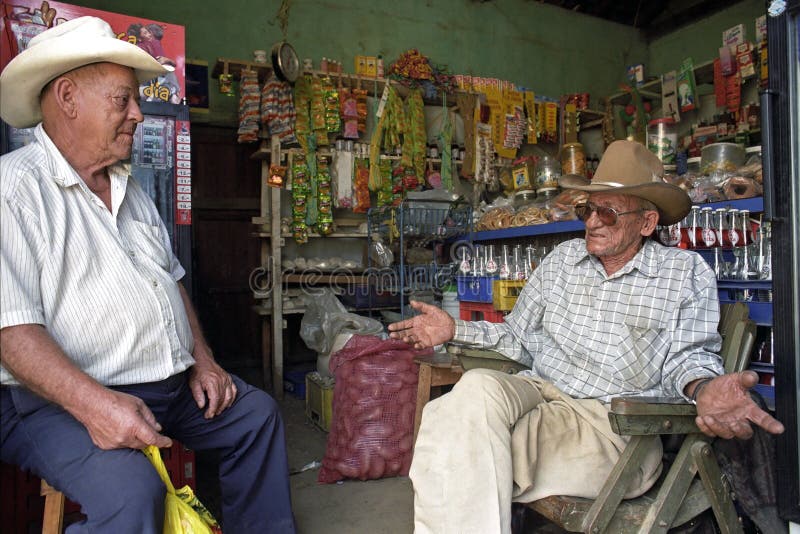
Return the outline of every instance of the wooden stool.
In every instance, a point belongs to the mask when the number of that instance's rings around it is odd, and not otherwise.
[[[415,419],[414,424],[414,440],[415,442],[420,426],[422,413],[424,406],[431,398],[431,388],[454,384],[463,376],[464,370],[449,352],[448,354],[435,354],[415,357],[414,362],[420,365],[419,372]]]
[[[64,515],[65,498],[64,494],[51,486],[42,478],[40,494],[45,497],[45,502],[42,527],[42,534],[62,534]]]

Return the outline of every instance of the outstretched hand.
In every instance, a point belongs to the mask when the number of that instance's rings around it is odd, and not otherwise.
[[[393,323],[388,326],[391,338],[401,340],[411,345],[416,349],[430,348],[453,339],[455,332],[455,322],[449,314],[436,306],[415,301],[410,301],[410,306],[421,314],[409,319]]]
[[[701,390],[697,398],[697,412],[696,423],[701,431],[708,436],[716,436],[728,439],[733,437],[748,439],[753,435],[752,422],[771,433],[778,434],[784,432],[784,427],[780,422],[758,407],[750,397],[749,389],[758,383],[758,375],[751,370],[738,373],[726,374],[713,379]]]

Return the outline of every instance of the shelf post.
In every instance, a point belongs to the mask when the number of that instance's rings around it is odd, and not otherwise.
[[[280,218],[281,188],[270,187],[270,232],[271,260],[270,271],[272,279],[272,344],[273,348],[272,359],[272,375],[275,399],[283,399],[283,325],[282,302],[281,257],[281,225]],[[281,153],[280,138],[274,134],[271,139],[270,163],[276,165],[281,163]],[[269,164],[262,162],[262,173],[269,174]]]

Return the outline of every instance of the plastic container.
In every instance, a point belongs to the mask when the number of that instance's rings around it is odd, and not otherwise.
[[[499,278],[496,276],[456,276],[458,300],[461,301],[488,303],[492,303],[492,282]]]
[[[715,171],[726,172],[733,172],[744,164],[746,155],[745,150],[742,145],[735,143],[713,143],[703,147],[701,153],[701,173],[708,175]]]
[[[701,157],[693,157],[687,159],[687,169],[686,173],[696,176],[700,175],[701,167]]]
[[[500,323],[504,321],[502,312],[495,310],[492,303],[463,302],[463,300],[460,304],[460,319],[470,321],[484,321],[496,323]]]
[[[586,161],[583,146],[580,142],[564,144],[561,149],[561,171],[562,175],[571,175],[586,176]]]
[[[513,199],[513,205],[516,210],[526,207],[536,200],[537,195],[535,191],[530,189],[525,189],[527,190],[522,190],[515,193]]]
[[[526,280],[495,280],[493,283],[493,307],[499,311],[510,311],[514,306],[519,295],[526,283]]]
[[[536,189],[538,192],[549,191],[555,191],[558,187],[558,180],[561,175],[561,164],[556,160],[549,156],[544,156],[539,161],[536,167]]]
[[[460,311],[457,291],[449,291],[443,293],[442,305],[442,309],[455,319],[460,319]]]
[[[659,157],[663,164],[668,165],[674,165],[676,162],[677,138],[677,129],[674,119],[670,118],[662,118],[652,120],[648,123],[647,132],[647,145],[649,150]]]

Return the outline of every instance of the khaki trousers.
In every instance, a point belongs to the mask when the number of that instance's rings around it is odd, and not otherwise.
[[[415,533],[420,534],[510,533],[511,501],[528,502],[552,495],[566,495],[595,498],[629,440],[614,433],[609,426],[606,404],[591,399],[572,399],[554,386],[538,378],[522,377],[484,369],[468,371],[449,393],[427,404],[424,409],[410,473],[415,493]],[[642,494],[650,488],[660,473],[662,451],[659,443],[657,450],[651,451],[625,498],[631,498]]]

